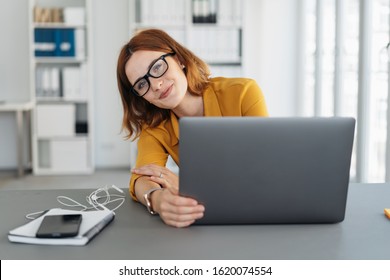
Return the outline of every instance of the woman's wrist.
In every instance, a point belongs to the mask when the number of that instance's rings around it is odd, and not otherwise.
[[[158,204],[159,198],[161,194],[164,189],[162,188],[158,189],[156,189],[152,194],[151,192],[150,199],[153,211],[156,213],[159,213],[159,209]]]
[[[149,213],[153,215],[158,213],[154,210],[154,205],[152,199],[152,195],[157,191],[161,189],[160,187],[156,187],[148,190],[143,194],[143,199],[144,197],[145,204]]]

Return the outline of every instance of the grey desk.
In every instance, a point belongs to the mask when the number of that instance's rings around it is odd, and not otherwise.
[[[150,259],[268,259],[272,260],[283,259],[373,259],[377,260],[382,259],[390,260],[390,220],[384,216],[383,209],[390,207],[390,184],[350,184],[345,221],[338,224],[295,225],[259,225],[237,226],[194,226],[183,229],[172,228],[162,223],[159,217],[147,214],[143,206],[132,202],[129,198],[117,212],[116,219],[109,226],[87,245],[83,247],[26,245],[10,243],[7,238],[7,231],[26,222],[24,217],[26,213],[59,206],[56,200],[57,195],[66,195],[81,202],[92,190],[56,190],[0,191],[0,259]]]
[[[30,112],[33,107],[33,102],[14,102],[8,103],[0,103],[0,112],[15,112],[16,116],[17,130],[17,138],[18,160],[18,176],[24,176],[23,157],[23,143],[24,133],[23,135],[24,118],[23,114],[26,113],[29,122]]]

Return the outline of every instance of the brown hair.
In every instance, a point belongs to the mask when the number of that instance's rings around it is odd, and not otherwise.
[[[148,29],[139,32],[131,38],[131,40],[123,46],[118,57],[117,70],[117,81],[124,111],[122,126],[127,132],[126,139],[134,137],[134,139],[138,137],[143,126],[156,127],[163,121],[169,119],[171,110],[158,108],[141,97],[137,96],[131,92],[131,85],[126,75],[125,68],[126,63],[136,51],[141,50],[159,51],[169,53],[175,53],[180,63],[185,66],[184,71],[188,84],[188,90],[191,94],[202,95],[208,84],[210,74],[208,65],[189,50],[177,42],[164,31],[157,29]]]

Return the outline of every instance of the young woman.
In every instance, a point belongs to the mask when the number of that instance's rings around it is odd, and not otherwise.
[[[163,31],[156,29],[148,29],[138,33],[126,44],[122,48],[119,55],[117,67],[117,79],[124,111],[122,127],[127,131],[127,138],[138,138],[138,151],[136,167],[132,169],[132,174],[130,182],[130,193],[133,199],[146,205],[148,210],[152,214],[159,214],[161,218],[166,224],[177,227],[185,227],[191,225],[195,220],[203,217],[205,208],[194,199],[180,196],[177,175],[165,167],[169,154],[179,166],[179,118],[186,116],[268,116],[265,100],[262,92],[254,80],[242,78],[210,78],[210,74],[207,64]]]

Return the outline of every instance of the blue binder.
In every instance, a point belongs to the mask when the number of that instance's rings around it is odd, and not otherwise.
[[[37,28],[34,31],[35,44],[34,46],[35,52],[35,56],[38,57],[46,57],[55,56],[56,50],[56,42],[55,29]]]
[[[75,33],[74,29],[68,28],[64,29],[57,29],[56,36],[56,55],[62,57],[74,57],[75,55]]]
[[[75,30],[71,28],[37,28],[34,30],[35,52],[35,57],[75,57]]]

